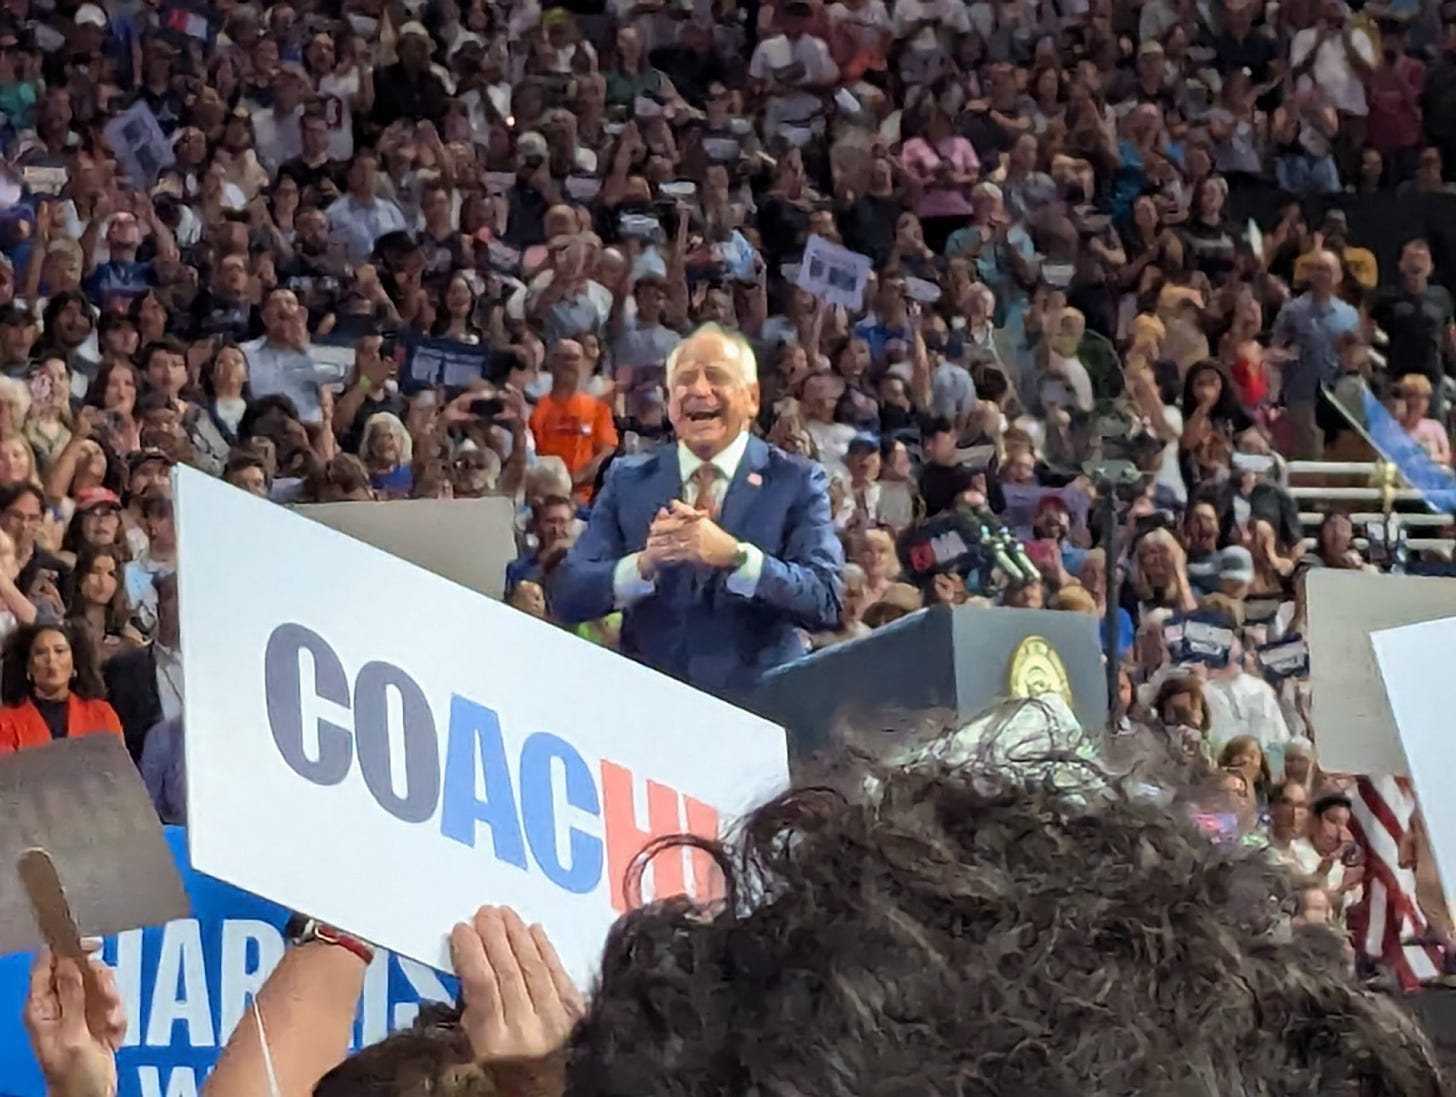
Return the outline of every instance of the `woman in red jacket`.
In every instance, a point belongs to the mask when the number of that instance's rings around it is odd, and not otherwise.
[[[0,755],[60,739],[98,733],[122,735],[120,719],[105,699],[105,689],[93,648],[83,632],[63,623],[39,623],[16,630],[5,643],[0,675]]]

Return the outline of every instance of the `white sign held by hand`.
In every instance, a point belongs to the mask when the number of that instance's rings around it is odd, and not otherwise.
[[[185,688],[190,852],[195,868],[404,955],[450,971],[449,933],[483,904],[508,905],[544,927],[580,986],[594,973],[608,928],[634,897],[622,886],[635,855],[655,836],[687,832],[715,837],[738,816],[788,785],[786,740],[781,728],[610,651],[203,474],[179,467],[174,473]],[[675,849],[654,859],[643,875],[644,898],[685,893],[711,901],[722,885],[708,857]]]
[[[798,268],[795,285],[831,304],[857,310],[862,307],[872,263],[870,257],[852,251],[817,235],[811,235]]]

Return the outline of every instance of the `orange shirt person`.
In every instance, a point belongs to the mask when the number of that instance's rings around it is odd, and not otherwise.
[[[575,340],[565,339],[552,346],[548,361],[553,383],[551,391],[537,402],[530,420],[537,455],[552,455],[561,457],[572,477],[575,495],[579,501],[590,501],[601,465],[617,448],[618,436],[610,407],[602,401],[579,390],[585,362],[584,349]]]
[[[92,734],[123,735],[120,719],[105,699],[105,689],[94,652],[86,635],[66,624],[50,623],[21,627],[6,642],[0,676],[0,755],[58,740]]]

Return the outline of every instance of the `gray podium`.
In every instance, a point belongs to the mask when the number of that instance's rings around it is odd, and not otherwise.
[[[1035,692],[1050,664],[1065,673],[1058,683],[1084,729],[1100,729],[1107,722],[1108,698],[1096,617],[1080,613],[1022,609],[937,606],[917,612],[856,640],[825,649],[777,669],[764,678],[753,708],[787,728],[792,762],[802,762],[831,745],[840,728],[894,734],[897,714],[906,714],[911,722],[926,710],[943,710],[965,721],[1000,700]]]

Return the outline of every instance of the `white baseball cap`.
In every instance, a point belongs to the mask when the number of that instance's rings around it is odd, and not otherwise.
[[[89,25],[104,29],[108,24],[108,18],[103,8],[93,3],[83,3],[77,9],[74,16],[74,23],[78,26]]]

